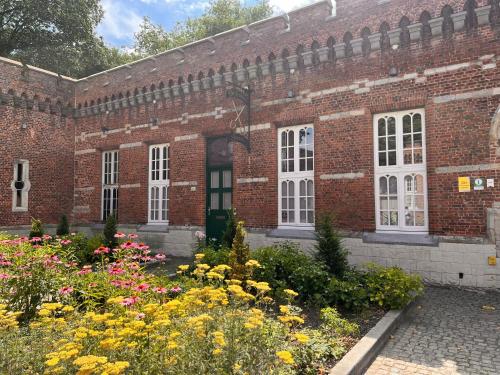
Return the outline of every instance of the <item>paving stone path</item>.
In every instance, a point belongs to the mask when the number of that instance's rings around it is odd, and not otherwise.
[[[476,375],[485,374],[500,375],[500,291],[481,291],[439,287],[429,287],[417,306],[410,314],[410,318],[400,326],[367,371],[365,375],[404,374],[471,374]],[[493,306],[495,311],[483,309],[483,306]]]

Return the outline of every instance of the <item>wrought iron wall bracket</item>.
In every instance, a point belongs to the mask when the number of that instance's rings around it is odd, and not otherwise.
[[[246,135],[238,134],[234,132],[229,136],[232,141],[240,143],[244,145],[249,154],[251,150],[250,136],[251,116],[251,96],[253,92],[252,88],[246,87],[242,87],[235,84],[229,82],[229,84],[234,86],[226,91],[226,97],[236,99],[243,103],[246,111],[246,129],[247,127]]]

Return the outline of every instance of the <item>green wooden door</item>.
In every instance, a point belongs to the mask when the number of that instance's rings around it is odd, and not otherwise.
[[[206,227],[207,240],[220,243],[224,232],[226,228],[229,212],[232,206],[232,167],[227,166],[225,167],[207,167],[207,182]]]

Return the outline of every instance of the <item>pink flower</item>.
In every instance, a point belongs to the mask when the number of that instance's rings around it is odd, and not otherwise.
[[[139,301],[139,297],[133,296],[135,297],[129,297],[122,300],[121,305],[126,306],[130,306],[138,302]]]
[[[136,316],[137,321],[138,320],[141,320],[145,318],[146,315],[143,313],[138,313]]]
[[[92,272],[92,266],[90,265],[85,265],[81,270],[77,272],[77,275],[84,275]]]
[[[90,283],[87,285],[92,288],[97,286],[98,284],[94,282]]]
[[[64,239],[66,240],[61,240],[60,244],[61,242],[61,245],[65,246],[63,245],[68,245],[72,243],[72,241],[70,240]]]
[[[121,249],[126,249],[137,248],[138,246],[138,244],[134,242],[128,241],[120,245]]]
[[[47,240],[51,240],[52,238],[52,236],[45,234],[42,238],[47,241]]]
[[[112,275],[120,275],[126,272],[125,271],[123,268],[117,267],[111,267],[108,269],[108,273]]]
[[[139,237],[137,234],[134,234],[132,233],[128,235],[128,238],[131,239],[135,239]]]
[[[12,277],[8,274],[4,273],[0,273],[0,280],[10,279],[8,278]]]
[[[199,240],[201,241],[202,240],[206,238],[206,236],[204,232],[200,231],[196,231],[195,233],[195,237]]]
[[[99,248],[94,251],[95,256],[96,255],[107,254],[111,251],[110,250],[109,248],[104,246],[100,246]]]
[[[125,233],[121,232],[117,232],[114,236],[116,238],[124,238],[126,236]]]
[[[141,283],[143,284],[140,284],[133,289],[139,292],[143,292],[148,290],[150,286],[150,285],[146,283]]]
[[[137,249],[141,251],[145,251],[149,250],[149,246],[142,243],[140,243],[137,248]]]
[[[174,286],[176,287],[171,288],[171,292],[176,293],[180,293],[182,290],[182,288],[178,286]]]
[[[59,288],[59,293],[62,295],[68,295],[72,293],[74,289],[71,287],[64,287],[60,289]]]
[[[42,238],[38,237],[32,237],[31,242],[34,243],[42,241]]]
[[[19,257],[23,256],[25,253],[21,251],[16,253],[15,252],[14,256]]]
[[[8,266],[12,265],[12,262],[5,260],[0,260],[0,266]]]
[[[167,257],[163,254],[157,254],[156,253],[155,258],[160,261],[164,261],[166,258]]]
[[[156,287],[152,289],[154,290],[153,291],[159,294],[163,294],[167,293],[167,289],[163,287]]]

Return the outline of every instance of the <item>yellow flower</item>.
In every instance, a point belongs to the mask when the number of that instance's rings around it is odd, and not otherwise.
[[[178,346],[178,344],[174,341],[170,340],[172,341],[168,341],[167,345],[167,349],[170,350],[176,349]]]
[[[288,351],[277,351],[276,354],[280,360],[287,364],[292,365],[295,363],[292,354]]]
[[[116,362],[111,362],[104,365],[102,369],[103,371],[101,375],[117,375],[122,374],[125,370],[127,368],[130,366],[129,362],[123,361],[118,361]]]
[[[211,334],[215,337],[214,338],[213,340],[214,344],[218,345],[222,347],[226,345],[226,343],[224,337],[224,333],[220,331],[216,331]]]
[[[215,349],[211,352],[215,355],[219,355],[222,354],[222,350],[219,348]]]
[[[52,358],[46,361],[45,364],[50,367],[56,366],[60,361],[61,360],[57,357],[53,357],[55,358]]]
[[[246,262],[245,266],[254,268],[258,268],[261,267],[260,263],[257,261],[252,259],[247,262]]]
[[[183,272],[187,271],[188,270],[190,266],[188,265],[182,265],[178,266],[178,269]]]
[[[195,258],[196,260],[200,260],[204,258],[205,256],[205,254],[203,253],[197,253],[196,255],[195,253]]]
[[[279,308],[281,313],[284,314],[290,314],[290,309],[289,307],[284,305],[280,305]]]
[[[309,340],[309,336],[306,335],[301,333],[297,333],[293,335],[299,343],[300,342],[302,344],[306,344]]]
[[[290,289],[285,289],[284,291],[288,296],[293,298],[298,296],[298,293]]]

